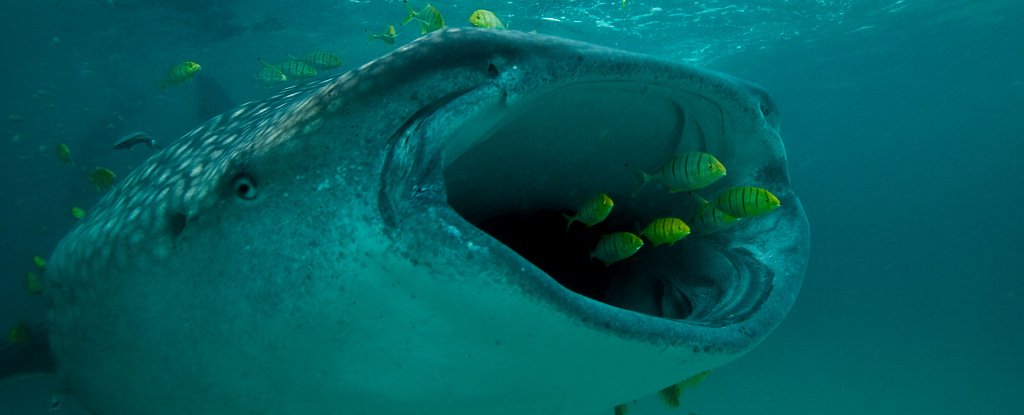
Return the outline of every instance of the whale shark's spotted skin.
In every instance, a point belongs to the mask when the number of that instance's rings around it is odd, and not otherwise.
[[[172,243],[169,230],[212,203],[211,194],[224,186],[225,174],[238,159],[271,151],[282,143],[316,131],[317,120],[345,105],[345,100],[359,100],[361,95],[382,85],[391,85],[401,80],[393,79],[396,62],[417,61],[435,52],[429,45],[458,38],[463,30],[450,28],[443,35],[424,38],[399,48],[394,53],[381,57],[339,77],[288,88],[267,99],[251,102],[216,117],[188,133],[161,152],[147,160],[143,167],[136,170],[96,205],[95,211],[66,237],[58,252],[68,254],[56,258],[63,267],[77,270],[74,276],[83,278],[130,262],[149,261],[166,256]],[[155,247],[149,252],[135,249],[143,241],[148,241]]]
[[[738,357],[756,345],[781,321],[794,301],[806,267],[808,231],[803,209],[790,187],[774,106],[762,90],[730,77],[648,57],[557,38],[510,31],[448,29],[427,36],[341,76],[287,89],[268,99],[246,103],[208,121],[158,153],[116,185],[61,242],[49,262],[51,345],[67,390],[95,414],[338,413],[596,413],[639,398]],[[535,211],[575,205],[579,193],[633,191],[636,177],[602,166],[660,162],[667,152],[704,151],[718,156],[730,171],[720,186],[755,185],[768,189],[783,202],[778,211],[707,238],[688,237],[683,250],[659,249],[616,264],[606,293],[593,298],[579,295],[475,225],[479,220],[513,211]],[[653,189],[622,205],[630,213],[652,215],[681,202]]]

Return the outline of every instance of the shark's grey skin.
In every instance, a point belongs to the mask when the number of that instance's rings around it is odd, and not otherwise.
[[[157,154],[116,186],[58,246],[48,269],[51,345],[69,393],[96,414],[599,413],[730,361],[756,346],[783,318],[797,296],[807,261],[808,227],[800,203],[791,190],[775,109],[764,91],[731,77],[635,54],[550,37],[506,31],[455,29],[429,35],[340,77],[289,90],[267,100],[245,104],[206,123]],[[671,248],[647,249],[605,271],[612,281],[600,302],[566,289],[546,273],[473,224],[502,214],[574,207],[594,191],[628,196],[639,182],[632,167],[652,168],[677,151],[712,152],[728,167],[729,175],[704,193],[706,197],[730,185],[766,186],[781,199],[783,208],[717,233],[693,236]],[[634,199],[618,195],[617,212],[627,222],[665,215],[690,215],[697,205],[688,194],[670,194],[651,185]]]

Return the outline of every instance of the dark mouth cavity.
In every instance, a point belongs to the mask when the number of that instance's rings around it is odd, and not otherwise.
[[[727,251],[729,233],[693,234],[672,246],[647,244],[631,258],[607,266],[590,256],[599,239],[606,233],[624,231],[636,233],[654,217],[676,216],[689,223],[701,203],[690,193],[670,193],[664,188],[649,184],[634,197],[630,196],[642,182],[638,169],[652,171],[667,158],[681,151],[701,151],[707,136],[704,129],[722,121],[721,111],[707,100],[684,104],[653,91],[637,92],[633,85],[579,85],[548,93],[524,105],[488,137],[450,163],[444,171],[448,202],[461,216],[512,249],[572,291],[610,305],[660,317],[685,320],[701,324],[719,325],[750,312],[752,301],[731,301],[724,307],[728,296],[752,294],[738,289],[751,275],[738,263],[743,261]],[[607,193],[616,203],[609,218],[591,227],[576,222],[567,230],[566,214],[572,215],[584,199],[598,193]]]

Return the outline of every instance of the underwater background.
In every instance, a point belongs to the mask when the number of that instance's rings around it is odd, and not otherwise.
[[[773,95],[780,111],[793,186],[805,205],[812,229],[811,260],[802,292],[787,320],[756,350],[717,371],[683,396],[681,414],[1019,414],[1024,406],[1024,218],[1024,2],[1015,0],[503,1],[435,1],[450,26],[468,26],[467,17],[476,9],[491,10],[514,30],[539,32],[629,50],[718,70],[762,85]],[[43,299],[25,293],[25,273],[34,271],[33,256],[46,257],[74,223],[71,207],[91,208],[101,194],[88,179],[89,170],[103,166],[122,177],[153,152],[145,146],[114,152],[110,146],[125,133],[143,130],[165,145],[216,114],[249,100],[266,97],[294,81],[268,85],[254,79],[265,63],[277,63],[315,51],[332,51],[345,61],[339,69],[321,71],[317,78],[339,75],[418,37],[419,28],[399,24],[406,14],[402,1],[84,0],[4,1],[0,1],[0,94],[0,195],[0,328],[22,321],[40,325],[46,317]],[[203,64],[195,79],[160,91],[158,85],[172,65],[188,60]],[[369,38],[391,24],[399,32],[394,45]],[[74,164],[63,164],[54,153],[61,143],[69,147]]]

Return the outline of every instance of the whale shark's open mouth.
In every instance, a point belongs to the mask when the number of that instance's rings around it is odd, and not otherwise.
[[[755,243],[778,222],[770,218],[756,218],[715,233],[695,233],[672,246],[645,246],[633,257],[607,266],[590,256],[602,234],[621,231],[636,232],[655,217],[678,217],[689,223],[703,202],[739,177],[741,184],[757,184],[769,187],[786,186],[784,172],[749,171],[763,168],[765,160],[744,160],[731,150],[744,137],[728,135],[737,129],[726,110],[712,100],[692,92],[645,83],[613,82],[585,82],[557,88],[534,96],[507,112],[502,120],[486,120],[495,124],[471,147],[446,166],[444,173],[449,204],[464,218],[503,243],[575,293],[621,308],[706,326],[720,326],[742,320],[759,309],[771,293],[774,274],[746,245]],[[636,192],[642,181],[638,170],[655,170],[666,158],[683,151],[723,152],[719,155],[729,172],[725,181],[695,192],[669,193],[667,189],[652,185]],[[608,219],[591,227],[576,222],[567,231],[565,214],[572,214],[584,199],[596,193],[607,193],[616,203]],[[751,176],[764,182],[749,183]],[[770,102],[761,107],[771,109]]]

